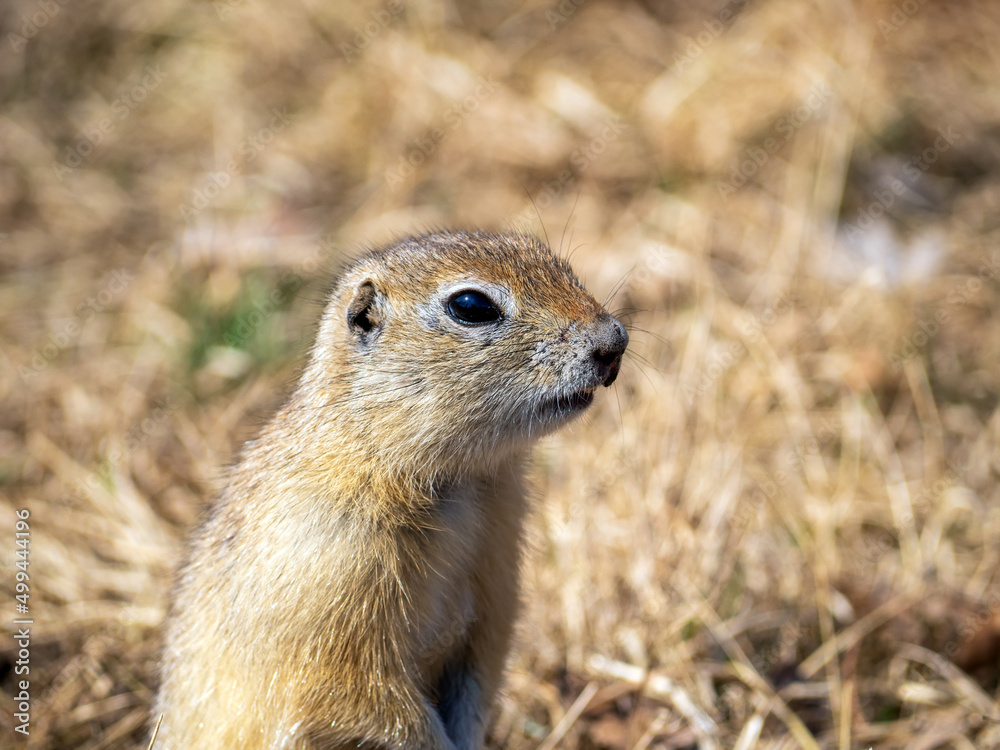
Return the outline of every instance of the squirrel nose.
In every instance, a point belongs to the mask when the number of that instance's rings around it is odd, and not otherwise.
[[[623,325],[616,318],[606,313],[604,318],[600,321],[592,356],[600,383],[606,387],[610,386],[616,379],[620,369],[623,354],[628,344],[629,336]]]

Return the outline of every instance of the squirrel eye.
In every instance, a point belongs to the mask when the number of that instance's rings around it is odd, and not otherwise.
[[[501,317],[501,312],[493,302],[486,295],[474,290],[465,290],[457,293],[448,300],[447,311],[451,317],[461,323],[468,325],[478,325],[498,321]]]

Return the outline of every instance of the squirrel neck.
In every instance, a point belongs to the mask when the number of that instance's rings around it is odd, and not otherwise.
[[[264,434],[250,445],[244,463],[286,467],[273,481],[283,486],[291,485],[305,496],[325,495],[343,511],[371,516],[374,520],[409,523],[414,517],[431,511],[458,485],[492,485],[499,474],[521,474],[526,449],[516,449],[490,456],[450,456],[433,446],[414,446],[380,443],[366,427],[366,419],[351,410],[346,385],[328,382],[324,389],[318,388],[304,377],[302,383]]]

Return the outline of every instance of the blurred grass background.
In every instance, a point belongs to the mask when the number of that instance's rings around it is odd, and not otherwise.
[[[0,675],[4,745],[12,733],[14,509],[31,510],[32,724],[28,748],[144,748],[166,592],[182,541],[237,453],[286,393],[308,344],[331,269],[361,248],[429,227],[490,225],[548,233],[593,291],[626,316],[634,332],[626,371],[584,421],[546,441],[537,457],[538,494],[520,640],[489,742],[507,748],[1000,748],[1000,579],[1000,409],[1000,254],[1000,8],[987,0],[867,2],[796,0],[777,2],[384,0],[380,2],[124,0],[8,0],[0,9],[0,499],[5,597]]]

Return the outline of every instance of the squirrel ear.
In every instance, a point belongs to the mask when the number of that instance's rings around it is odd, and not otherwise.
[[[351,333],[366,343],[374,338],[382,328],[382,317],[375,304],[378,293],[372,281],[365,281],[359,286],[347,308],[347,324]]]

